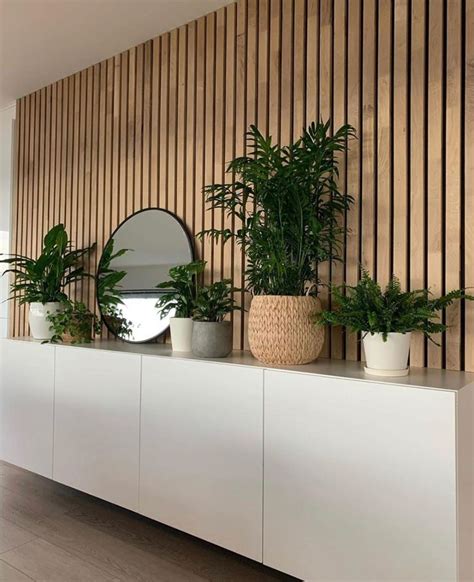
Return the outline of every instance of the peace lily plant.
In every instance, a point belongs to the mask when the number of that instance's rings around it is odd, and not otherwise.
[[[207,262],[198,260],[184,265],[175,266],[169,270],[170,280],[158,284],[157,288],[163,291],[156,303],[156,307],[160,312],[161,319],[171,314],[170,323],[170,331],[173,350],[183,352],[191,352],[192,348],[193,313],[198,292],[198,278],[203,272]]]
[[[87,277],[92,277],[85,270],[83,262],[85,257],[94,249],[95,245],[81,249],[74,249],[63,224],[58,224],[49,231],[44,238],[41,254],[35,259],[24,255],[12,254],[0,261],[8,266],[3,274],[12,274],[14,278],[10,288],[11,299],[17,299],[20,304],[29,304],[29,324],[33,339],[50,340],[54,333],[50,328],[51,324],[47,319],[48,315],[56,313],[61,310],[61,305],[68,301],[67,290],[71,284],[76,283]]]
[[[438,298],[433,297],[428,289],[421,289],[402,291],[398,278],[393,276],[384,289],[374,280],[366,270],[362,270],[362,276],[356,286],[345,285],[332,287],[332,296],[336,306],[335,311],[323,311],[317,319],[318,326],[326,324],[346,327],[352,332],[361,333],[366,357],[366,372],[377,375],[401,376],[408,373],[408,362],[411,334],[415,332],[421,332],[431,341],[436,343],[432,335],[446,331],[447,326],[440,321],[439,313],[459,299],[474,300],[473,296],[467,294],[461,289],[454,290]]]

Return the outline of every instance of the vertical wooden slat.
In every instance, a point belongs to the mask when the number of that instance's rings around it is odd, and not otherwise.
[[[85,245],[85,226],[84,215],[86,208],[86,203],[84,195],[85,162],[86,144],[86,120],[87,72],[85,69],[79,75],[80,92],[79,95],[79,131],[78,140],[79,144],[78,151],[78,169],[76,209],[76,231],[75,242],[76,248],[83,248]],[[78,298],[82,301],[85,297],[86,286],[87,282],[85,281],[79,285],[78,294]]]
[[[186,166],[185,170],[186,190],[186,214],[185,219],[189,229],[193,234],[195,231],[195,203],[196,199],[195,190],[195,179],[196,165],[195,161],[196,155],[195,149],[196,129],[196,23],[194,22],[187,25],[187,47],[186,58],[187,62],[186,99]]]
[[[269,90],[269,134],[274,138],[274,142],[280,140],[280,108],[281,100],[280,87],[281,67],[280,63],[281,53],[281,0],[271,0],[270,5],[270,27]],[[238,130],[240,129],[236,124],[236,138],[238,138]],[[238,84],[236,90],[238,93]]]
[[[392,173],[391,148],[391,93],[392,89],[391,68],[392,26],[392,0],[380,0],[378,8],[378,29],[377,110],[377,214],[376,218],[377,226],[377,261],[376,266],[377,280],[382,286],[386,285],[391,275],[391,250],[392,246],[391,233],[391,177]]]
[[[106,146],[106,118],[107,84],[107,63],[103,61],[100,65],[99,87],[98,134],[98,150],[97,169],[98,173],[97,196],[97,243],[99,248],[103,248],[106,236],[104,226],[105,209],[104,205],[105,197],[105,176],[106,156],[105,152]]]
[[[204,113],[205,117],[204,136],[204,180],[203,185],[212,184],[214,175],[214,134],[215,98],[215,31],[216,23],[215,14],[213,13],[206,17],[205,73],[205,102]],[[205,282],[209,283],[213,281],[214,271],[214,258],[213,254],[214,246],[210,237],[205,237],[204,242],[203,256],[207,263],[207,268],[205,274]],[[203,203],[204,212],[203,221],[203,225],[205,229],[212,228],[214,222],[213,217],[214,211]],[[201,196],[204,196],[201,190]]]
[[[462,64],[461,47],[461,23],[462,19],[461,10],[462,4],[461,0],[450,0],[447,15],[447,48],[446,71],[446,194],[445,221],[446,229],[444,253],[445,257],[445,287],[447,292],[460,287],[461,253],[461,107],[461,78]],[[447,308],[446,317],[447,326],[445,355],[447,369],[459,369],[461,362],[461,331],[460,302]]]
[[[80,73],[74,74],[74,129],[73,140],[72,179],[72,186],[70,229],[69,233],[74,246],[78,245],[78,231],[79,227],[78,222],[79,192],[80,159],[81,158],[80,145],[81,113],[81,90]],[[79,294],[78,284],[73,284],[71,291],[75,299],[79,299],[78,292]]]
[[[408,0],[397,0],[394,6],[395,14],[394,33],[395,37],[394,42],[395,51],[394,56],[394,76],[393,83],[394,99],[393,110],[394,126],[393,158],[394,196],[393,219],[394,224],[392,252],[393,256],[393,272],[400,280],[403,289],[407,289],[408,279],[408,179],[408,148],[409,144],[407,123],[408,101],[408,79],[407,75],[408,61]]]
[[[235,115],[235,100],[236,90],[235,86],[236,64],[236,5],[233,4],[225,8],[226,14],[226,47],[225,52],[226,56],[225,65],[226,77],[225,90],[226,90],[225,109],[224,137],[225,141],[224,164],[223,170],[225,171],[228,162],[234,157],[235,135],[234,131]],[[232,279],[235,286],[236,284],[234,277],[234,248],[231,242],[223,246],[223,261],[224,265],[223,274],[224,278]],[[225,214],[224,219],[224,227],[233,229],[233,219]],[[230,183],[232,178],[229,174],[225,174],[225,182]],[[234,333],[237,326],[234,323]]]
[[[57,113],[56,118],[57,122],[56,143],[56,160],[55,189],[54,212],[54,224],[57,224],[60,220],[61,201],[63,198],[62,186],[63,164],[63,159],[65,154],[64,139],[64,115],[63,111],[65,106],[65,102],[63,98],[64,81],[60,81],[57,85]]]
[[[444,96],[443,79],[443,2],[437,2],[430,6],[429,15],[429,42],[428,85],[428,158],[427,175],[428,193],[427,258],[427,284],[435,296],[439,296],[443,289],[442,275],[443,271],[442,230],[443,218],[443,149],[442,145],[443,133],[443,100]],[[442,353],[440,347],[429,341],[427,353],[428,366],[442,368]],[[442,341],[441,334],[437,334],[433,339],[438,343]]]
[[[126,167],[120,163],[121,129],[121,93],[121,74],[122,70],[121,55],[117,55],[113,60],[113,86],[112,139],[112,159],[111,163],[112,167],[111,204],[111,222],[110,229],[114,230],[119,223],[119,214],[121,175],[120,167]]]
[[[474,133],[474,3],[466,1],[465,28],[466,50],[464,68],[465,66],[465,125],[464,129],[465,143],[465,177],[464,242],[465,255],[464,260],[464,283],[471,293],[474,294],[474,224],[472,218],[474,214],[474,141],[472,137]],[[474,371],[474,302],[467,302],[465,308],[465,370]]]
[[[194,224],[196,233],[200,232],[203,228],[203,217],[204,209],[202,191],[204,176],[203,172],[204,168],[204,154],[205,104],[205,32],[206,22],[204,17],[197,21],[196,34],[196,65],[195,88],[196,109],[195,134],[195,185],[194,189],[195,193],[195,217]],[[204,259],[204,244],[202,240],[199,240],[196,246],[198,257]]]
[[[10,252],[15,253],[19,253],[21,249],[20,238],[23,219],[22,209],[24,188],[25,133],[25,98],[17,100],[16,113],[17,117],[15,146],[16,150],[15,179],[15,186],[12,213],[12,224],[11,245]],[[9,316],[8,337],[15,337],[19,332],[19,316],[17,300],[13,300],[10,307]],[[10,276],[7,282],[11,283],[14,279]]]
[[[333,129],[332,125],[333,71],[333,0],[320,0],[320,14],[319,18],[320,26],[320,52],[319,57],[320,61],[319,68],[319,117],[324,123],[331,122],[330,131]],[[326,285],[330,282],[331,265],[326,261],[318,266],[318,279],[324,285],[319,288],[318,295],[324,309],[330,308],[328,290]],[[332,329],[327,327],[323,348],[321,353],[321,357],[330,357],[331,343]]]
[[[46,233],[48,229],[49,219],[48,221],[51,196],[50,187],[50,170],[51,148],[51,93],[52,87],[48,86],[45,90],[45,117],[44,138],[43,145],[44,149],[43,182],[43,202],[42,233]]]
[[[135,201],[135,189],[136,185],[135,178],[135,172],[136,168],[135,163],[135,133],[136,129],[135,122],[136,92],[136,49],[133,48],[128,51],[128,130],[127,153],[127,181],[126,204],[126,214],[127,216],[133,213],[135,209],[134,203]]]
[[[260,130],[266,135],[268,134],[269,77],[269,32],[270,4],[269,0],[260,0],[258,4],[258,23],[257,38],[258,46],[257,51],[258,55],[257,76],[257,110],[256,123]]]
[[[186,210],[188,194],[185,187],[186,165],[186,156],[187,152],[186,145],[186,108],[187,104],[186,97],[187,53],[186,55],[187,41],[187,26],[182,26],[178,32],[178,55],[177,59],[178,65],[177,94],[177,134],[175,155],[176,159],[175,163],[176,167],[176,212],[186,223]]]
[[[49,178],[49,188],[50,192],[49,196],[48,213],[46,220],[45,231],[54,224],[54,213],[56,190],[56,173],[57,125],[57,93],[58,83],[51,85],[51,114],[50,137],[50,155]]]
[[[143,147],[142,176],[142,193],[141,208],[149,207],[151,199],[150,187],[151,173],[151,134],[151,102],[152,80],[152,40],[144,44],[144,62],[143,101]]]
[[[309,125],[309,123],[318,121],[319,117],[319,70],[320,18],[320,9],[319,0],[307,0],[307,11],[306,26],[307,30],[306,43],[306,121],[305,125]]]
[[[280,124],[281,130],[280,139],[282,144],[289,144],[292,138],[293,130],[292,124],[293,118],[293,55],[294,57],[293,34],[294,0],[284,0],[282,3],[282,20],[281,24],[282,28],[281,53],[281,107],[280,114],[281,120]]]
[[[46,104],[45,97],[46,89],[39,90],[39,103],[40,101],[39,114],[38,149],[36,155],[36,163],[38,167],[37,172],[37,188],[36,192],[37,202],[37,211],[36,232],[34,253],[37,257],[41,251],[41,244],[43,236],[43,212],[45,199],[44,180],[45,137],[45,110]]]
[[[246,72],[247,16],[247,2],[244,1],[237,4],[236,27],[237,27],[236,46],[236,99],[235,122],[235,156],[242,156],[245,151],[246,113]],[[243,348],[243,330],[245,319],[245,315],[242,311],[237,311],[234,316],[234,348],[239,349]],[[238,287],[242,287],[243,273],[243,255],[241,249],[238,245],[234,245],[234,282]],[[244,294],[240,292],[238,302],[242,305],[244,302]],[[239,228],[239,221],[235,219],[234,228]]]
[[[158,197],[159,206],[163,208],[168,208],[168,182],[167,178],[168,172],[168,150],[167,145],[169,126],[168,113],[169,101],[168,97],[169,77],[169,34],[164,34],[161,39],[161,75],[160,98],[160,138],[159,171],[159,199]]]
[[[144,78],[143,74],[144,54],[144,45],[139,45],[136,50],[136,68],[135,91],[135,131],[134,136],[135,140],[134,147],[134,179],[133,202],[133,210],[135,212],[141,209],[142,201],[143,177],[143,86]]]
[[[293,58],[293,117],[292,122],[293,132],[292,139],[298,139],[301,135],[302,131],[305,126],[306,108],[306,28],[306,0],[295,0],[294,13],[294,35]]]
[[[120,143],[119,148],[120,152],[119,159],[119,181],[118,204],[118,223],[120,223],[127,217],[127,208],[128,172],[128,77],[129,55],[128,51],[121,54],[121,62],[120,107]]]
[[[226,49],[225,40],[226,10],[223,8],[217,12],[216,19],[215,67],[215,107],[214,140],[215,144],[214,151],[214,166],[213,173],[215,182],[224,183],[224,152],[225,130],[225,79],[226,75],[225,68]],[[214,255],[213,274],[213,280],[219,280],[223,278],[223,251],[221,243],[215,243],[213,251]],[[214,214],[214,226],[217,228],[223,228],[224,222],[224,216],[222,211],[216,211]]]
[[[425,228],[424,221],[425,199],[425,122],[425,42],[425,0],[412,0],[411,29],[412,33],[411,42],[412,55],[411,60],[411,112],[410,121],[411,131],[410,152],[411,150],[410,201],[410,282],[413,289],[422,288],[424,284],[424,254]],[[410,361],[413,366],[424,366],[424,338],[419,334],[413,334]]]
[[[178,31],[175,30],[170,33],[169,58],[169,78],[168,99],[169,103],[168,110],[168,130],[167,134],[168,152],[168,179],[167,183],[168,201],[167,208],[172,212],[176,212],[176,200],[177,196],[176,187],[176,155],[177,123],[177,97],[178,93],[177,89],[178,77],[178,57],[177,53],[178,41]]]
[[[159,129],[160,113],[160,76],[161,69],[160,38],[153,39],[152,52],[152,76],[151,99],[151,133],[150,138],[151,142],[150,163],[150,207],[158,207],[158,195],[159,183],[158,179],[159,165],[159,137],[160,133]]]
[[[32,157],[31,159],[32,165],[32,179],[31,188],[32,214],[31,229],[29,235],[29,253],[34,257],[38,256],[38,231],[39,199],[40,195],[39,188],[39,166],[40,144],[40,137],[41,127],[40,123],[41,117],[41,91],[35,92],[35,104],[33,121],[34,125]]]
[[[91,180],[90,213],[90,224],[91,242],[97,242],[99,246],[98,235],[98,207],[99,185],[99,174],[98,170],[99,152],[99,137],[100,127],[99,123],[100,111],[100,65],[94,65],[92,75],[92,114],[91,121],[92,125],[91,132]],[[100,247],[98,246],[96,256],[100,251]]]
[[[85,140],[84,163],[84,187],[83,191],[84,209],[83,215],[84,245],[90,245],[95,242],[95,232],[91,232],[91,206],[92,184],[92,115],[93,93],[93,67],[88,67],[84,81],[85,85],[84,89],[85,97]],[[85,283],[85,296],[88,305],[95,308],[94,293],[95,289],[93,280],[89,279]],[[90,273],[94,275],[96,271],[97,249],[90,257],[87,264]]]
[[[375,269],[375,199],[376,175],[375,142],[376,138],[375,131],[376,107],[375,96],[376,62],[377,49],[376,42],[376,3],[372,0],[366,0],[363,6],[363,59],[362,66],[363,102],[361,136],[363,161],[362,166],[362,222],[360,226],[362,242],[362,264],[373,276]]]
[[[336,130],[346,122],[346,63],[347,57],[345,40],[347,35],[346,26],[347,13],[346,12],[346,0],[335,0],[334,5],[334,56],[333,79],[334,94],[333,111],[333,121]],[[331,344],[330,353],[332,358],[338,359],[342,359],[344,354],[344,333],[342,328],[338,327],[333,329],[331,335]],[[341,191],[346,192],[346,155],[339,155],[337,159],[339,163],[339,187]],[[331,275],[332,283],[336,285],[342,285],[344,278],[344,263],[336,263],[332,266]],[[342,227],[345,223],[345,217],[342,217],[340,221]]]
[[[359,139],[353,142],[350,146],[347,163],[347,189],[354,199],[354,203],[347,216],[347,224],[348,232],[346,248],[346,282],[352,286],[357,283],[359,272],[359,265],[361,258],[359,253],[360,241],[359,219],[361,210],[361,186],[360,157],[362,153],[361,142],[363,138],[361,120],[362,116],[361,105],[361,47],[362,9],[360,0],[351,0],[348,4],[348,85],[348,121],[357,131]],[[347,333],[346,338],[346,358],[350,360],[358,360],[359,345],[355,334]]]

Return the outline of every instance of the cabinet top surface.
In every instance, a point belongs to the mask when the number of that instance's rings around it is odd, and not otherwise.
[[[90,344],[77,344],[73,346],[61,344],[56,346],[62,349],[94,350],[132,354],[154,357],[170,358],[177,360],[209,362],[224,365],[234,365],[250,367],[263,370],[277,370],[308,375],[332,377],[360,381],[374,382],[380,384],[391,384],[404,386],[439,390],[458,391],[468,386],[474,387],[474,373],[424,368],[411,367],[409,375],[405,377],[397,377],[393,378],[372,376],[365,373],[361,362],[338,360],[321,358],[310,364],[295,366],[273,366],[263,364],[257,360],[247,351],[235,351],[226,358],[204,359],[195,356],[191,353],[173,352],[171,346],[163,344],[132,344],[112,340],[110,341],[96,341]],[[36,341],[29,337],[2,340],[10,342],[24,342],[33,343],[41,347],[54,347],[49,344],[42,345],[40,341]]]

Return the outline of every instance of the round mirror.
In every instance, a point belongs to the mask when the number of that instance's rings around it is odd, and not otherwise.
[[[169,319],[173,316],[172,312],[163,318],[156,306],[157,298],[168,290],[155,288],[158,284],[169,279],[168,272],[171,267],[188,263],[193,260],[193,249],[191,240],[183,224],[175,215],[160,209],[147,209],[130,216],[115,230],[105,247],[99,264],[97,278],[97,298],[103,321],[109,330],[116,336],[123,340],[134,343],[151,341],[164,333],[169,326]]]

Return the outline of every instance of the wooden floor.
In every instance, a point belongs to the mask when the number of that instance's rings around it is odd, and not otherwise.
[[[101,582],[105,581],[170,582],[214,581],[219,582],[268,582],[294,579],[140,516],[0,461],[0,582],[28,582],[32,580],[48,582]]]

